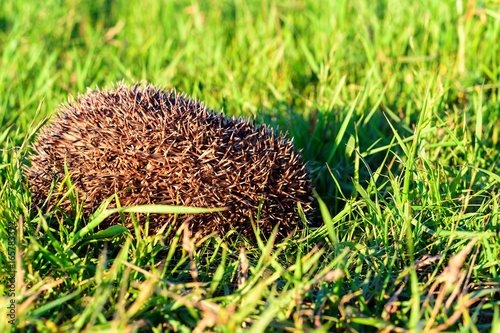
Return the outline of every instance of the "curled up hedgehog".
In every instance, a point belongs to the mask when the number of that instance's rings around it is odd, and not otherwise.
[[[25,168],[25,174],[32,194],[34,207],[41,207],[49,195],[54,178],[58,186],[66,174],[65,165],[80,197],[84,197],[83,214],[88,217],[107,199],[116,194],[121,206],[153,204],[214,208],[227,207],[225,211],[193,215],[181,215],[151,214],[148,225],[153,232],[174,221],[179,224],[189,218],[192,231],[204,234],[216,232],[224,236],[232,227],[248,238],[254,238],[250,217],[258,223],[262,233],[268,236],[279,222],[278,236],[284,236],[294,231],[300,219],[296,209],[299,202],[306,213],[311,210],[312,196],[312,184],[305,165],[290,139],[276,134],[266,125],[255,126],[249,120],[225,116],[186,96],[149,85],[126,85],[120,82],[111,90],[90,90],[73,101],[61,106],[51,124],[43,128],[35,141],[30,159],[32,165]],[[114,214],[100,224],[105,227],[121,223],[119,214]],[[71,215],[71,203],[65,199],[58,207]],[[47,206],[54,205],[62,199],[52,192]],[[133,228],[131,221],[127,220],[127,228]]]

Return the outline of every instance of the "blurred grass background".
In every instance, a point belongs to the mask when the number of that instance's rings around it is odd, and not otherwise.
[[[499,42],[500,20],[497,1],[340,1],[45,1],[3,1],[0,8],[0,43],[1,61],[0,78],[2,128],[14,126],[13,131],[24,131],[41,99],[46,95],[43,110],[44,114],[51,111],[70,94],[84,93],[87,87],[108,86],[119,80],[147,80],[155,84],[179,89],[231,114],[258,115],[262,109],[272,109],[284,102],[297,113],[307,115],[317,109],[323,113],[334,112],[353,101],[360,92],[369,89],[365,100],[358,104],[356,112],[359,116],[375,105],[391,109],[408,126],[413,114],[404,111],[412,103],[418,111],[429,78],[439,74],[440,83],[451,90],[447,102],[462,104],[478,85],[484,85],[493,99],[498,99],[500,48]]]

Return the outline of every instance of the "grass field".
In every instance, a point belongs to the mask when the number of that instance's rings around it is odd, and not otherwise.
[[[500,140],[500,1],[442,0],[264,1],[152,1],[98,1],[0,1],[0,249],[0,331],[45,332],[86,331],[132,332],[141,331],[287,331],[500,332]],[[267,241],[236,243],[217,236],[201,239],[185,238],[179,228],[172,243],[164,243],[162,235],[146,235],[139,230],[111,236],[95,228],[86,235],[74,234],[90,221],[83,219],[67,220],[52,212],[30,213],[30,200],[21,171],[36,125],[70,95],[85,93],[87,87],[103,87],[120,80],[130,83],[142,80],[182,91],[227,114],[248,116],[288,131],[310,167],[320,202],[318,212],[325,224],[318,228],[309,228],[282,242]],[[16,228],[15,297],[9,296],[8,226]],[[15,304],[15,324],[9,323],[10,304]],[[48,227],[54,216],[59,216],[59,228]]]

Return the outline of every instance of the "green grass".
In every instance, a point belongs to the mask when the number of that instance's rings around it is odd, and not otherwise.
[[[0,1],[0,202],[0,330],[37,331],[203,331],[272,330],[309,331],[500,331],[500,185],[500,4],[496,1],[385,0],[323,1],[98,1],[22,1]],[[54,212],[30,214],[30,196],[24,188],[21,167],[36,125],[70,95],[86,92],[86,87],[105,86],[123,79],[129,83],[142,80],[183,91],[228,114],[254,117],[288,132],[310,166],[319,199],[318,211],[325,223],[321,227],[307,229],[280,243],[263,239],[255,244],[213,236],[202,240],[174,228],[158,235],[147,235],[138,227],[132,233],[120,227],[100,231],[98,224],[106,209],[87,220],[77,214],[74,220],[62,220],[59,229],[49,228]],[[10,222],[17,224],[16,291],[17,322],[13,326],[8,323],[6,287],[8,252],[7,228]],[[176,234],[172,242],[164,243],[165,233]]]

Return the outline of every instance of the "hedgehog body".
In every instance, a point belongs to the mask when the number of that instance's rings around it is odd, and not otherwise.
[[[32,166],[26,167],[26,174],[33,197],[33,206],[41,206],[47,198],[54,178],[59,182],[65,177],[65,165],[80,196],[84,195],[84,215],[89,216],[107,199],[116,194],[122,206],[150,204],[177,205],[212,208],[228,207],[227,211],[189,216],[180,214],[175,221],[179,223],[188,217],[193,231],[200,231],[205,234],[215,231],[223,235],[233,227],[248,237],[253,236],[250,215],[255,221],[260,208],[259,226],[262,232],[268,236],[276,224],[280,222],[279,235],[283,236],[293,231],[299,218],[296,212],[297,203],[301,204],[305,212],[311,209],[311,198],[312,185],[305,166],[290,140],[284,136],[276,135],[267,125],[255,126],[247,119],[226,117],[183,95],[152,86],[118,84],[113,90],[93,90],[62,107],[50,124],[42,129],[33,145],[34,151],[30,158]],[[153,231],[174,220],[174,216],[151,214],[149,225]],[[103,221],[102,227],[120,223],[120,216],[116,214]],[[71,204],[64,199],[59,207],[71,214]],[[52,206],[62,198],[52,195],[48,201]],[[127,227],[132,228],[129,220]]]

